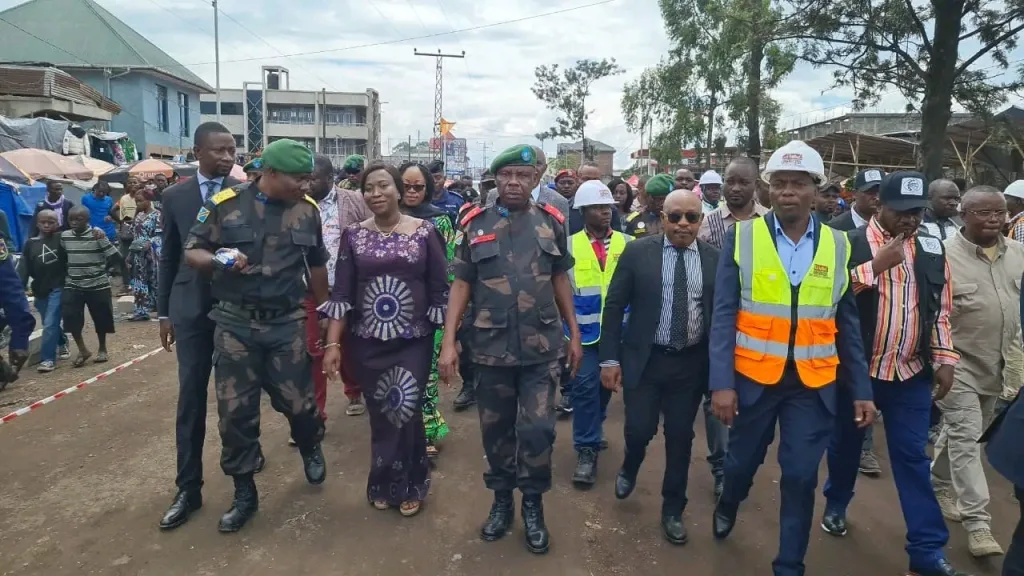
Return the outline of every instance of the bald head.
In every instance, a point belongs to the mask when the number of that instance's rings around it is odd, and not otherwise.
[[[971,188],[961,197],[961,211],[965,212],[969,210],[980,210],[979,206],[983,205],[987,207],[991,204],[998,204],[1005,208],[1005,199],[1002,193],[996,187],[982,185]],[[956,185],[950,181],[950,184]]]
[[[684,189],[679,189],[671,192],[665,198],[663,210],[666,213],[674,210],[683,212],[694,209],[701,210],[702,206],[700,198],[693,191]]]
[[[936,218],[951,218],[957,214],[958,206],[960,203],[960,189],[953,181],[945,179],[939,179],[932,182],[929,186],[929,193],[930,207]]]
[[[689,190],[681,189],[672,192],[665,198],[661,218],[666,237],[675,247],[684,248],[689,246],[695,241],[703,219],[702,202],[696,194]]]
[[[546,156],[544,152],[540,147],[536,146],[530,146],[535,155],[538,168],[542,165],[546,168],[547,165]]]

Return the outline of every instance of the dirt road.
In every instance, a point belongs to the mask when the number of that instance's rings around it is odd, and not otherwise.
[[[433,478],[432,494],[420,516],[409,519],[372,509],[365,501],[365,474],[369,463],[367,417],[345,417],[341,391],[332,387],[325,452],[329,469],[327,483],[317,488],[305,484],[297,451],[288,447],[285,420],[265,406],[262,434],[268,467],[257,479],[262,501],[257,517],[239,534],[223,536],[216,531],[217,519],[230,503],[230,482],[219,470],[215,411],[211,405],[206,454],[205,506],[184,527],[162,534],[156,524],[174,494],[174,416],[177,385],[174,355],[161,354],[0,427],[0,574],[21,575],[331,575],[518,575],[603,576],[637,574],[708,575],[767,574],[777,546],[779,469],[772,454],[759,474],[752,496],[741,509],[740,524],[726,543],[711,539],[712,482],[704,457],[703,423],[698,422],[686,517],[691,542],[679,548],[662,540],[658,520],[663,453],[660,439],[653,443],[634,495],[624,503],[615,500],[611,483],[622,455],[622,405],[614,399],[606,429],[612,447],[601,456],[599,484],[588,493],[574,491],[569,480],[574,462],[569,422],[560,422],[555,457],[555,487],[544,502],[554,544],[548,556],[536,557],[523,550],[521,521],[505,540],[485,545],[476,535],[491,500],[480,479],[484,463],[475,412],[445,412],[452,428]],[[905,573],[904,527],[889,471],[880,480],[861,479],[850,516],[851,534],[840,541],[814,527],[807,563],[809,575],[897,575]],[[1007,544],[1017,514],[1006,482],[990,472],[995,535]],[[976,575],[998,575],[999,560],[981,564],[968,558],[963,528],[951,524],[950,559]],[[122,331],[112,348],[129,350],[142,344],[133,358],[157,346],[156,327],[143,326]],[[97,366],[84,371],[59,370],[44,388],[58,390],[101,371]],[[3,394],[20,395],[17,385]],[[445,391],[447,407],[454,392]]]

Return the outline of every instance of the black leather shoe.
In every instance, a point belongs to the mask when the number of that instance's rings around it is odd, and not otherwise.
[[[582,448],[579,452],[577,466],[573,475],[572,480],[576,487],[582,489],[587,489],[593,486],[596,481],[598,452],[591,448]]]
[[[302,454],[304,472],[307,480],[310,484],[317,485],[324,482],[326,474],[326,469],[324,457],[322,451],[321,446],[318,442],[312,449]]]
[[[573,412],[573,408],[571,400],[571,396],[563,394],[560,399],[560,403],[556,406],[556,410],[560,416],[570,416]]]
[[[935,565],[927,569],[913,566],[910,567],[910,572],[917,576],[970,576],[968,573],[958,570],[951,565],[946,559],[942,559]]]
[[[218,530],[223,533],[231,533],[239,531],[255,513],[258,509],[258,493],[252,475],[233,477],[235,488],[234,500],[232,506],[219,520]]]
[[[716,539],[725,539],[730,534],[734,527],[739,506],[726,504],[720,500],[716,506],[713,516],[713,534]]]
[[[185,523],[188,519],[191,513],[198,510],[202,507],[202,500],[201,493],[197,491],[193,492],[180,490],[176,495],[171,505],[163,516],[159,524],[160,529],[165,530],[173,529]]]
[[[550,537],[544,521],[542,498],[538,496],[524,496],[522,501],[521,510],[523,516],[525,528],[525,541],[527,549],[534,554],[546,554],[549,548]]]
[[[720,498],[724,490],[724,477],[720,476],[714,476],[714,493],[716,501]]]
[[[826,509],[821,522],[822,529],[827,533],[833,536],[842,537],[847,534],[847,527],[845,513],[835,510]]]
[[[494,497],[494,501],[486,521],[481,530],[481,538],[485,541],[495,541],[504,537],[512,525],[514,518],[514,498],[511,491],[496,491]]]
[[[476,403],[475,392],[474,388],[471,385],[464,382],[459,393],[453,402],[454,409],[458,412],[465,410],[472,406]]]
[[[628,498],[635,488],[635,476],[629,476],[625,471],[620,469],[615,480],[615,494],[616,498],[622,500]]]
[[[256,467],[254,473],[258,474],[264,470],[266,463],[266,459],[261,449],[257,456],[256,463]]]
[[[675,545],[682,545],[686,543],[687,539],[687,533],[681,519],[681,515],[667,515],[663,514],[661,520],[661,524],[666,540]]]

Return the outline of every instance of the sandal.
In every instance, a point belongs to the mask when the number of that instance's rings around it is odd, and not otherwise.
[[[72,366],[76,368],[80,368],[84,366],[87,361],[92,357],[92,352],[80,352],[77,356],[73,362]]]
[[[374,508],[378,510],[384,511],[389,509],[390,505],[385,501],[379,500],[377,501],[372,501],[371,503]]]
[[[420,512],[421,506],[421,502],[417,501],[408,501],[402,503],[400,507],[400,512],[402,516],[406,517],[410,517],[415,515]]]
[[[108,353],[104,351],[100,351],[97,355],[93,362],[97,364],[104,363],[108,361]]]

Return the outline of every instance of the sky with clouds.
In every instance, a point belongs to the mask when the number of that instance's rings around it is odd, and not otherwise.
[[[464,59],[447,59],[444,64],[444,118],[457,123],[452,132],[467,139],[471,161],[481,163],[485,146],[489,158],[498,150],[517,143],[538,143],[532,136],[553,126],[555,115],[533,96],[534,68],[546,64],[572,65],[577,59],[615,58],[625,71],[622,75],[602,80],[593,86],[588,136],[617,148],[616,168],[629,166],[629,153],[640,146],[640,137],[625,130],[619,106],[623,85],[660,60],[669,47],[656,0],[519,0],[512,2],[465,0],[310,0],[220,0],[221,87],[239,89],[244,81],[259,81],[260,65],[281,65],[291,70],[291,88],[361,92],[370,87],[379,91],[382,102],[382,149],[420,134],[425,141],[432,130],[436,60],[414,56],[413,51],[467,53]],[[100,4],[213,85],[215,78],[212,7],[202,0],[97,0]],[[801,64],[772,95],[783,103],[782,129],[791,128],[846,112],[852,94],[846,90],[830,90],[831,72]],[[896,94],[885,95],[876,110],[898,111],[906,104]],[[19,4],[19,0],[0,0],[0,10]],[[556,147],[550,140],[544,146],[550,152]]]

